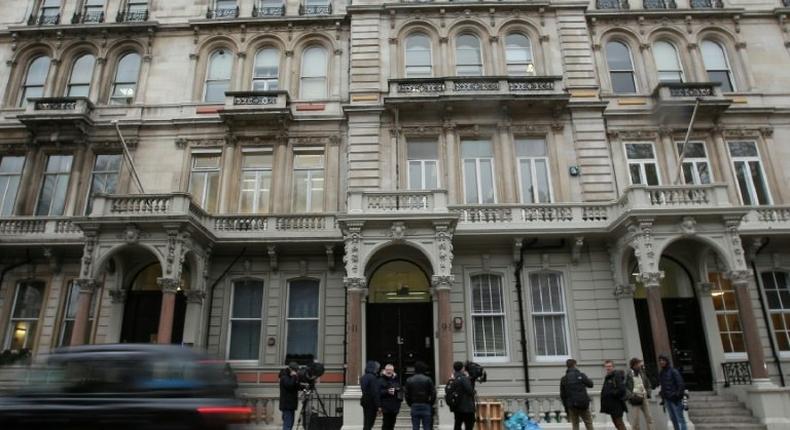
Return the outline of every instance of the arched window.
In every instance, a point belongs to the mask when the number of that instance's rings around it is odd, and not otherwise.
[[[92,79],[95,61],[95,57],[89,53],[80,57],[74,62],[67,90],[67,96],[76,97],[89,97],[90,87]]]
[[[110,100],[111,104],[121,105],[133,103],[136,91],[137,84],[140,66],[140,55],[134,52],[132,52],[123,56],[118,62]]]
[[[301,85],[300,94],[303,99],[316,99],[325,98],[327,93],[327,85],[326,81],[327,73],[327,54],[325,48],[318,46],[306,48],[303,54],[301,70]]]
[[[431,41],[429,37],[423,33],[415,33],[410,35],[406,38],[405,49],[405,77],[409,78],[432,77],[432,64]]]
[[[253,91],[273,91],[279,89],[279,68],[280,60],[279,49],[269,47],[259,50],[256,54],[253,73]]]
[[[483,72],[481,52],[480,41],[475,35],[469,34],[461,34],[456,41],[456,74],[459,76],[480,76]]]
[[[679,59],[677,51],[671,43],[664,41],[659,41],[654,44],[653,49],[654,57],[658,74],[659,82],[683,82],[683,71]]]
[[[28,98],[42,97],[44,94],[44,88],[49,69],[50,63],[49,57],[41,56],[32,60],[28,68],[24,83],[22,89],[19,104],[21,106],[25,106]]]
[[[225,97],[225,92],[229,90],[232,70],[233,57],[229,51],[225,49],[220,49],[213,52],[209,58],[204,91],[204,102],[223,102]]]
[[[606,48],[606,53],[607,63],[610,74],[612,89],[614,93],[623,94],[636,92],[636,87],[633,64],[629,48],[624,43],[617,41],[612,41],[607,43]]]
[[[533,57],[529,38],[522,34],[518,33],[512,33],[506,36],[505,46],[506,50],[505,52],[507,75],[534,75],[535,71],[533,61]]]
[[[726,53],[723,47],[718,43],[708,40],[704,40],[701,46],[704,64],[710,81],[720,83],[722,92],[734,92],[734,87],[731,71]]]

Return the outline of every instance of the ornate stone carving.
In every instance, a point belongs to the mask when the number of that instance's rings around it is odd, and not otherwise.
[[[325,251],[327,258],[327,265],[329,270],[331,271],[335,271],[336,265],[336,263],[334,251],[334,245],[332,244],[326,244],[325,247]]]
[[[445,222],[434,222],[436,248],[437,246],[439,261],[439,269],[437,274],[442,275],[450,274],[454,255],[453,252],[452,236],[453,234],[451,225]]]
[[[443,289],[441,288],[451,289],[454,282],[454,276],[450,275],[433,275],[431,280],[432,286],[436,289]]]
[[[645,286],[647,288],[656,288],[660,286],[661,281],[665,275],[664,271],[657,271],[655,272],[649,272],[639,273],[638,278]]]
[[[638,225],[633,223],[628,226],[629,242],[630,246],[634,249],[634,253],[637,259],[640,271],[641,273],[655,272],[658,268],[658,260],[655,253],[652,225],[652,220],[642,219]]]
[[[397,242],[402,242],[406,234],[406,226],[404,222],[400,221],[395,221],[392,225],[390,229],[390,237],[392,241]]]
[[[406,82],[398,83],[397,88],[397,93],[437,93],[444,92],[446,88],[444,81],[440,80],[429,80],[431,81],[411,82]]]
[[[127,226],[123,235],[124,241],[128,244],[134,244],[138,242],[140,237],[140,230],[134,225],[131,224]]]
[[[222,147],[226,144],[226,140],[223,136],[222,138],[179,138],[175,140],[175,144],[178,149],[184,149],[187,147]]]
[[[89,278],[80,278],[74,280],[74,284],[79,288],[80,293],[92,294],[101,286],[95,279]]]
[[[82,264],[82,277],[86,278],[90,277],[92,270],[92,264],[94,256],[94,249],[97,241],[94,233],[89,234],[86,230],[85,235],[85,243],[83,251]]]
[[[574,240],[571,251],[571,259],[574,264],[578,264],[580,259],[581,253],[584,243],[584,236],[576,236]]]
[[[275,245],[268,245],[267,248],[267,253],[269,257],[269,264],[272,271],[277,271],[278,269],[278,262],[277,249]]]
[[[619,284],[621,285],[616,285],[613,293],[615,297],[619,299],[624,298],[622,299],[632,298],[634,294],[635,290],[635,286],[632,284]]]
[[[190,290],[183,291],[186,297],[187,303],[192,303],[201,304],[206,297],[206,293],[201,290]]]
[[[748,287],[752,274],[749,270],[730,270],[725,275],[727,279],[729,279],[734,287]]]
[[[365,277],[344,277],[343,280],[344,287],[348,290],[364,290],[367,285]]]
[[[694,217],[688,216],[684,216],[680,224],[680,228],[684,235],[696,235],[696,225],[697,223]]]
[[[518,263],[521,259],[521,252],[523,245],[523,238],[516,238],[518,239],[514,239],[513,248],[513,259],[514,263]]]
[[[359,251],[362,234],[361,233],[364,222],[358,221],[353,222],[346,222],[344,230],[344,244],[345,252],[343,258],[344,263],[346,267],[346,273],[352,276],[359,274]]]
[[[178,291],[180,284],[180,280],[172,278],[165,277],[161,277],[156,280],[157,284],[161,289],[163,294],[168,293],[174,294]]]

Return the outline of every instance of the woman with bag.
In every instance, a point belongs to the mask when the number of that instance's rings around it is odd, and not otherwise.
[[[605,360],[604,365],[606,373],[601,393],[601,412],[610,415],[613,423],[617,430],[627,430],[623,420],[623,416],[627,409],[624,400],[626,396],[625,378],[623,372],[615,370],[614,363],[610,360]]]
[[[643,414],[647,430],[653,430],[653,422],[649,407],[648,400],[650,396],[651,387],[644,368],[642,360],[638,358],[632,358],[629,363],[629,370],[626,377],[627,401],[630,406],[628,415],[632,430],[641,430],[641,417]]]

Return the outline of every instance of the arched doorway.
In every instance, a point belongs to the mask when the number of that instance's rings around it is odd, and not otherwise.
[[[123,317],[120,342],[125,343],[156,343],[159,326],[162,298],[162,293],[156,279],[162,276],[160,263],[151,263],[138,271],[132,278],[128,287]],[[190,285],[190,275],[188,269],[185,265],[182,271],[181,284],[176,294],[171,343],[178,344],[183,341],[184,324],[186,309],[186,298],[183,290]]]
[[[416,264],[407,260],[395,259],[381,263],[373,272],[368,285],[367,322],[366,329],[367,359],[377,361],[383,365],[389,363],[394,365],[402,383],[414,373],[415,362],[421,361],[427,364],[429,369],[434,369],[433,305],[428,275]]]
[[[681,373],[688,389],[692,391],[707,391],[712,389],[713,378],[701,311],[692,274],[679,260],[663,254],[659,262],[659,269],[665,273],[660,285],[663,309],[670,343],[673,364]],[[634,294],[634,302],[645,365],[652,380],[657,380],[657,366],[645,287],[635,279],[637,270],[635,262],[631,271],[631,281],[636,287]]]

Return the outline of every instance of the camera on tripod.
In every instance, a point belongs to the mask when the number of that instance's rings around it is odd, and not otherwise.
[[[311,362],[313,363],[299,366],[298,370],[296,371],[301,390],[314,390],[316,381],[324,374],[325,370],[324,365],[319,362]]]
[[[469,375],[470,380],[473,382],[479,382],[483,383],[487,381],[487,375],[484,367],[477,363],[469,361],[465,363],[465,367]]]

